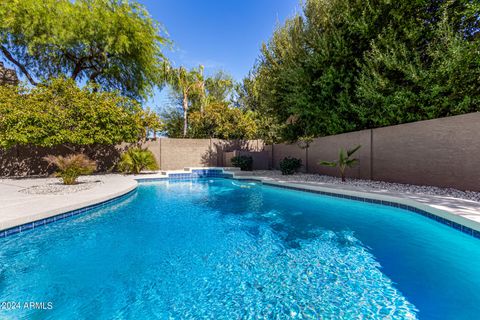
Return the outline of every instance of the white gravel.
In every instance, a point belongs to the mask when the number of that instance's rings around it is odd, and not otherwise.
[[[452,188],[444,188],[429,186],[424,186],[377,181],[347,178],[347,182],[342,182],[340,178],[324,175],[299,173],[292,175],[282,175],[280,171],[271,170],[257,170],[250,172],[236,172],[236,175],[255,176],[261,176],[277,180],[301,183],[325,184],[340,185],[344,185],[379,191],[397,192],[409,194],[420,194],[447,197],[470,200],[480,202],[480,192],[468,191],[463,191]]]
[[[49,178],[35,179],[32,185],[19,191],[20,192],[28,194],[43,194],[62,195],[75,193],[77,192],[91,189],[103,183],[102,177],[96,176],[82,176],[78,178],[76,185],[64,185],[59,178]]]

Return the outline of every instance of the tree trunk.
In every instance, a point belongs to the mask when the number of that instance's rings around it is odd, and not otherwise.
[[[183,102],[184,120],[183,135],[184,139],[187,135],[188,117],[187,119],[188,107],[188,98],[186,93],[184,93],[183,98]]]

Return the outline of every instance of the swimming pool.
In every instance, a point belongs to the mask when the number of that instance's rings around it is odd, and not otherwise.
[[[191,181],[165,181],[140,184],[138,190],[122,201],[40,228],[0,239],[0,301],[5,302],[0,311],[0,318],[57,319],[122,319],[191,318],[240,319],[255,315],[271,318],[362,318],[435,319],[475,319],[480,312],[480,240],[412,212],[396,208],[227,179],[214,178]]]

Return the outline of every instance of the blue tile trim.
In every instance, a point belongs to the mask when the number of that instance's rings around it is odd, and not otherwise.
[[[399,208],[417,213],[448,226],[473,237],[480,239],[480,232],[468,227],[433,214],[415,207],[394,202],[361,197],[316,190],[307,189],[299,187],[273,184],[257,179],[236,179],[232,173],[224,173],[222,169],[195,169],[190,172],[168,174],[168,177],[158,178],[151,178],[135,179],[138,183],[162,181],[175,181],[194,180],[204,178],[218,178],[233,179],[246,182],[248,181],[259,182],[265,185],[281,188],[319,194],[328,196],[384,205]],[[51,223],[99,208],[102,208],[113,203],[119,202],[127,198],[137,191],[134,189],[126,194],[92,205],[47,218],[35,221],[0,231],[0,238],[43,226]]]
[[[401,204],[394,202],[361,197],[341,194],[316,190],[305,189],[300,187],[272,184],[267,182],[263,182],[264,185],[293,190],[301,191],[335,197],[370,203],[379,204],[399,208],[417,213],[423,216],[436,221],[466,234],[474,237],[480,239],[480,231],[471,228],[433,214],[424,210],[408,205]]]
[[[411,206],[394,202],[361,197],[329,192],[314,190],[291,186],[273,184],[257,179],[236,179],[232,173],[223,173],[223,170],[219,169],[196,169],[189,173],[183,173],[169,174],[167,178],[145,179],[139,179],[138,182],[144,182],[164,180],[168,180],[172,181],[179,180],[190,180],[198,178],[211,177],[216,177],[241,181],[248,181],[259,182],[265,185],[281,188],[294,190],[312,193],[364,202],[384,205],[399,208],[417,213],[423,216],[441,223],[473,237],[480,239],[480,231],[478,231],[447,219],[443,218],[421,209]]]
[[[155,182],[162,181],[166,181],[170,180],[166,177],[161,177],[163,178],[150,178],[134,179],[139,183]]]
[[[124,200],[132,195],[136,192],[136,188],[127,193],[111,199],[98,203],[71,211],[35,221],[24,224],[6,229],[0,231],[0,238],[2,238],[22,232],[40,227],[61,220],[77,215],[81,213],[86,213],[99,208],[103,208],[107,206]]]

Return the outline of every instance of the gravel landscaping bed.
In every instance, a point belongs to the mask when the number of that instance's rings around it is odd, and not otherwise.
[[[20,192],[28,194],[41,194],[45,195],[47,194],[58,195],[69,194],[94,188],[96,186],[103,183],[102,179],[97,176],[84,176],[79,178],[77,184],[71,185],[64,185],[58,178],[54,178],[38,179],[38,183],[26,188],[19,191]]]
[[[480,203],[480,192],[467,191],[463,191],[451,188],[443,188],[428,186],[424,186],[385,182],[381,181],[377,181],[357,179],[349,179],[345,182],[342,182],[340,178],[316,174],[310,174],[298,173],[294,175],[282,175],[280,171],[258,170],[257,171],[236,173],[236,175],[261,176],[277,180],[302,183],[327,184],[344,185],[366,189],[373,191],[382,191],[395,192],[411,194],[421,194],[446,197],[450,197],[475,201]]]

